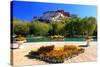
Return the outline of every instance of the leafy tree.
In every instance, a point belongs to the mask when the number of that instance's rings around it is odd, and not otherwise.
[[[30,29],[30,33],[38,36],[47,35],[48,35],[49,30],[50,28],[48,24],[46,23],[45,23],[38,21],[33,21],[31,24]]]
[[[71,18],[71,21],[65,25],[65,29],[67,34],[70,34],[68,35],[72,37],[74,35],[84,35],[82,36],[86,35],[89,36],[93,34],[95,29],[96,29],[96,18],[92,17],[87,17],[83,18]]]
[[[79,29],[80,25],[80,18],[71,18],[70,22],[66,24],[65,25],[66,35],[68,35],[72,37],[73,37],[73,35],[81,33],[80,32],[80,27]]]
[[[93,35],[97,35],[97,27],[96,18],[94,17],[88,17],[82,18],[76,17],[78,18],[64,18],[62,21],[56,22],[47,23],[45,20],[45,22],[37,20],[35,21],[30,22],[20,21],[16,19],[15,18],[12,22],[13,30],[13,34],[21,35],[25,35],[26,36],[28,34],[33,34],[37,36],[43,36],[50,35],[48,36],[55,35],[61,35],[73,37],[75,35],[81,35],[85,36],[85,35],[89,36]]]
[[[63,18],[62,21],[59,21],[64,24],[71,22],[71,19],[69,18]]]
[[[96,18],[92,17],[85,17],[84,19],[83,17],[84,28],[84,32],[85,32],[87,36],[91,36],[94,32],[96,28]]]
[[[25,22],[17,20],[13,20],[12,25],[13,23],[13,33],[17,35],[22,35],[26,36],[29,32],[29,27],[27,22]]]
[[[61,35],[65,32],[63,31],[64,29],[64,24],[60,22],[57,22],[51,26],[53,26],[53,34],[56,35]]]

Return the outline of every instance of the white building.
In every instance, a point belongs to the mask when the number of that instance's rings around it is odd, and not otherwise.
[[[57,21],[61,21],[62,19],[71,17],[70,13],[68,12],[64,12],[64,10],[58,10],[56,11],[48,11],[44,12],[42,16],[40,17],[35,18],[35,19],[39,19],[45,21],[49,21],[53,22]]]

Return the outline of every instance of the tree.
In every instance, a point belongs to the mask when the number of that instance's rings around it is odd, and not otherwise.
[[[93,35],[97,37],[97,24],[96,27],[94,31]]]
[[[46,23],[45,23],[38,21],[33,21],[31,24],[30,29],[30,33],[36,35],[40,36],[47,35],[48,35],[49,30],[50,28],[48,24]]]
[[[69,18],[63,18],[60,22],[64,24],[71,22],[71,19]]]
[[[29,32],[29,27],[27,22],[25,22],[17,20],[13,20],[12,25],[13,23],[13,33],[17,35],[19,35],[26,36]]]
[[[72,37],[77,34],[80,34],[80,18],[71,18],[69,23],[66,23],[65,26],[66,34],[70,36],[71,37]]]
[[[94,32],[96,28],[96,23],[97,25],[96,20],[96,18],[92,17],[85,17],[84,19],[83,17],[84,28],[84,32],[85,32],[87,36],[91,36]]]
[[[61,35],[65,32],[63,31],[64,29],[64,24],[60,22],[56,22],[56,23],[51,25],[53,26],[53,31],[52,31],[54,35]]]

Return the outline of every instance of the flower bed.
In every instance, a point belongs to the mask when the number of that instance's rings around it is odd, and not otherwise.
[[[20,36],[16,38],[15,39],[18,46],[17,48],[21,48],[20,47],[24,42],[26,42],[26,38],[21,36]]]
[[[64,40],[64,36],[59,35],[55,35],[50,37],[52,41],[53,40]]]
[[[53,50],[54,50],[54,45],[50,45],[52,46],[41,46],[38,50],[39,53],[44,53],[49,52]]]
[[[22,41],[27,39],[24,37],[19,36],[20,37],[18,37],[14,40],[18,41]]]
[[[55,49],[55,46],[53,45],[51,46],[44,46],[40,47],[37,51],[31,51],[29,54],[31,57],[39,59],[50,63],[63,63],[65,59],[67,59],[77,56],[82,53],[84,53],[84,49],[76,46],[71,45],[67,46],[69,45],[65,45],[64,47],[59,47]]]

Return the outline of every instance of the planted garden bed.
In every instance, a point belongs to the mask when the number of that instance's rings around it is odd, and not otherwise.
[[[56,47],[53,45],[49,46],[42,46],[37,50],[36,51],[32,50],[33,51],[29,52],[29,57],[34,58],[45,61],[49,63],[63,63],[66,58],[67,60],[73,57],[77,56],[82,53],[84,53],[84,49],[73,45],[64,45],[64,47]]]
[[[50,39],[52,40],[59,41],[63,41],[64,40],[64,36],[58,35],[53,35],[55,36],[51,36]]]

